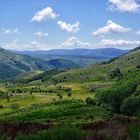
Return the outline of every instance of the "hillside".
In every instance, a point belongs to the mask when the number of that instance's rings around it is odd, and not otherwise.
[[[61,69],[74,68],[78,68],[79,66],[74,63],[74,62],[66,60],[53,60],[47,61],[39,58],[31,57],[30,56],[17,54],[0,48],[0,80],[3,80],[14,77],[18,75],[26,72],[38,70],[47,71],[53,69]]]
[[[71,60],[61,59],[53,59],[48,61],[47,60],[49,67],[50,65],[51,69],[59,69],[59,70],[71,68],[79,68],[80,66],[72,61]]]
[[[109,78],[108,75],[108,73],[116,69],[117,68],[119,68],[122,72],[126,72],[133,69],[136,69],[137,66],[140,65],[140,49],[138,48],[134,50],[127,53],[126,54],[114,59],[112,59],[106,63],[93,65],[93,66],[88,67],[75,70],[71,70],[54,76],[53,78],[57,81],[57,80],[63,82],[68,82],[73,81],[77,82],[82,82],[82,80],[86,81],[90,81],[103,80],[103,81]]]

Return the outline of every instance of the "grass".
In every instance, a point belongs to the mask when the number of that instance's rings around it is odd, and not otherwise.
[[[36,134],[32,134],[29,136],[20,135],[19,137],[19,135],[14,138],[14,140],[84,140],[84,139],[86,136],[86,132],[83,130],[79,128],[71,126],[65,126],[63,127],[56,127],[49,129],[51,130],[46,130],[40,131]],[[8,137],[4,136],[2,137],[1,138],[0,136],[1,140],[9,140]]]
[[[104,119],[109,117],[110,115],[110,113],[106,111],[102,108],[97,106],[94,106],[86,105],[86,103],[80,100],[61,100],[63,101],[59,101],[49,104],[40,104],[28,107],[7,113],[3,114],[0,118],[1,118],[1,120],[22,121],[42,122],[47,122],[48,120],[54,123],[58,123],[62,122],[67,124],[68,123],[72,123],[76,124],[81,123],[86,123]]]

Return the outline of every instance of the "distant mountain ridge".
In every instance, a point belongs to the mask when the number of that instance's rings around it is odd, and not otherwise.
[[[31,56],[36,57],[42,58],[46,60],[59,59],[71,60],[72,61],[78,65],[80,65],[82,67],[88,66],[92,64],[99,63],[106,61],[112,58],[117,57],[128,52],[128,50],[123,50],[112,48],[104,48],[102,49],[57,49],[45,51],[14,51],[17,53]]]
[[[76,56],[83,57],[98,58],[111,58],[116,57],[127,52],[128,52],[128,50],[124,50],[113,48],[104,48],[100,49],[56,49],[45,51],[40,50],[38,51],[16,51],[17,53],[30,55],[31,56],[43,56],[47,55],[50,56],[54,55],[59,56]]]

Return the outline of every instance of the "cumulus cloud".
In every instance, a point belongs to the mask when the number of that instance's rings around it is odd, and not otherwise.
[[[138,41],[134,40],[134,41],[125,40],[119,39],[121,40],[109,39],[104,39],[100,42],[99,46],[104,47],[109,47],[124,48],[130,48],[128,49],[136,47],[139,45],[140,45],[140,41]]]
[[[81,41],[77,38],[73,36],[69,38],[64,42],[60,44],[56,45],[52,45],[38,42],[39,41],[33,41],[26,44],[21,43],[19,40],[12,41],[14,42],[0,44],[1,47],[8,50],[26,51],[33,51],[42,50],[59,49],[68,49],[83,48],[92,49],[107,48],[111,48],[128,49],[132,49],[140,45],[140,41],[134,40],[133,41],[129,40],[125,40],[119,39],[120,40],[112,39],[103,39],[99,42],[95,44],[92,44],[88,42],[85,42]]]
[[[140,30],[135,33],[138,35],[140,35]]]
[[[125,33],[131,31],[131,29],[130,28],[126,28],[120,25],[113,22],[114,21],[109,20],[109,22],[108,20],[105,26],[100,28],[96,31],[91,34],[94,36],[103,36],[107,34],[120,33]]]
[[[92,44],[91,44],[87,42],[83,42],[78,39],[77,38],[72,36],[72,37],[69,38],[64,42],[57,45],[53,45],[49,44],[41,43],[37,41],[33,41],[25,44],[22,43],[18,40],[12,41],[14,42],[0,44],[1,47],[8,50],[16,50],[21,51],[25,51],[29,50],[27,51],[43,50],[57,49],[61,49],[65,48],[69,49],[76,48],[88,48],[92,47]]]
[[[0,32],[0,34],[16,34],[20,33],[19,30],[20,29],[1,29]]]
[[[63,43],[62,44],[61,46],[64,47],[73,47],[71,48],[76,47],[80,47],[85,48],[83,47],[87,48],[85,47],[91,47],[92,45],[91,44],[87,42],[83,42],[76,38],[76,37],[73,36],[69,38]]]
[[[109,0],[109,5],[108,9],[110,9],[112,11],[129,12],[138,12],[140,9],[140,4],[138,4],[136,0]]]
[[[41,38],[42,37],[47,37],[48,35],[48,33],[42,32],[38,31],[40,32],[36,32],[34,35]]]
[[[53,19],[57,19],[55,18],[59,15],[58,14],[57,15],[51,7],[47,7],[43,9],[42,10],[37,12],[32,18],[31,21],[41,22],[46,20]]]
[[[35,41],[29,42],[31,43],[24,44],[17,40],[14,41],[9,43],[6,43],[0,44],[1,47],[8,50],[12,50],[23,51],[27,51],[28,49],[28,51],[43,50],[47,50],[52,48],[52,46],[45,44]]]
[[[61,29],[66,31],[70,33],[77,33],[80,29],[80,22],[77,22],[73,24],[70,24],[63,21],[58,21],[57,23],[58,25]]]

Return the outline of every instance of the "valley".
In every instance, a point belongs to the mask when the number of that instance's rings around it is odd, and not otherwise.
[[[115,131],[116,127],[114,126],[115,122],[119,123],[120,130],[123,131],[121,135],[116,138],[123,139],[123,137],[129,138],[133,137],[128,133],[132,133],[130,128],[130,132],[126,131],[133,125],[133,129],[140,129],[137,125],[136,121],[139,122],[140,110],[139,111],[140,105],[140,71],[139,67],[140,57],[140,51],[138,47],[137,49],[107,62],[104,62],[100,64],[96,64],[88,67],[77,69],[50,70],[45,72],[43,71],[34,71],[22,74],[11,79],[0,83],[0,121],[5,122],[19,124],[23,122],[25,123],[38,123],[39,125],[44,124],[46,129],[48,125],[56,130],[52,130],[50,134],[56,133],[56,131],[59,132],[61,124],[65,130],[65,126],[70,125],[70,129],[81,129],[75,131],[78,133],[85,132],[81,127],[91,127],[96,126],[99,122],[101,127],[98,131],[97,127],[91,130],[95,131],[95,135],[89,134],[88,129],[86,130],[86,134],[93,139],[101,139],[104,134],[100,132],[103,128],[101,126],[107,123],[111,123],[111,128],[105,130],[106,137],[108,137],[112,140],[114,136],[108,131]],[[33,132],[29,131],[33,136],[24,139],[32,139],[32,137],[39,137],[40,134],[34,136]],[[125,123],[126,126],[121,122],[129,120],[130,122],[129,124]],[[17,134],[14,134],[14,138],[17,140],[18,138]],[[35,129],[35,133],[39,129],[43,129],[39,127]],[[63,135],[63,130],[59,133],[61,134]],[[9,132],[7,132],[7,135],[11,136]],[[0,128],[0,132],[4,130]],[[130,105],[129,102],[134,102]],[[24,134],[23,130],[20,131]]]

